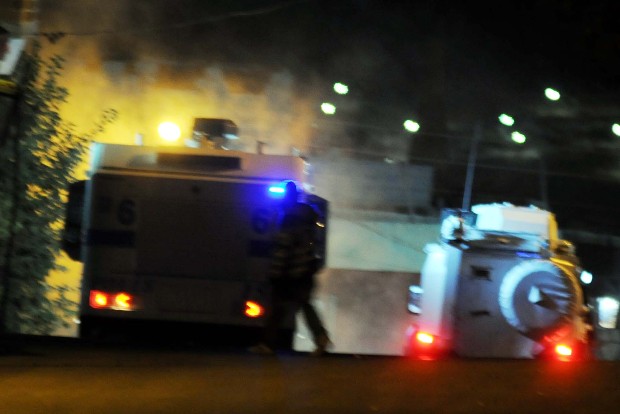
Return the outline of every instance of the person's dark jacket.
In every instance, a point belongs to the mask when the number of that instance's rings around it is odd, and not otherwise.
[[[316,273],[319,261],[316,256],[314,243],[317,217],[316,212],[308,205],[299,203],[286,212],[280,229],[275,236],[272,249],[271,264],[269,275],[272,281],[297,280],[310,277]]]

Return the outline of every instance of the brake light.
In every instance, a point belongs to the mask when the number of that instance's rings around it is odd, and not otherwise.
[[[132,297],[128,294],[122,292],[115,295],[114,300],[115,308],[122,310],[130,310],[132,307]]]
[[[99,291],[91,291],[90,294],[89,303],[91,307],[96,308],[104,308],[108,306],[108,296],[106,293]]]
[[[559,344],[555,346],[555,351],[558,356],[563,357],[568,357],[572,356],[573,352],[571,347],[563,344]]]
[[[428,345],[432,344],[434,341],[434,336],[430,334],[423,332],[417,332],[415,336],[416,340],[420,343]]]
[[[99,309],[103,309],[124,310],[129,311],[135,309],[133,296],[124,292],[113,293],[96,290],[91,290],[89,298],[89,304],[92,308]]]
[[[261,317],[264,313],[264,309],[259,303],[251,301],[246,301],[245,306],[245,315],[251,318]]]

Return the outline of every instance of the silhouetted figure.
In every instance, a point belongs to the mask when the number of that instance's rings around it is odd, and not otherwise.
[[[297,188],[293,182],[288,182],[282,207],[282,214],[277,232],[275,236],[271,256],[271,263],[269,273],[272,295],[271,307],[268,311],[264,329],[262,343],[250,348],[251,352],[263,354],[272,354],[276,348],[279,328],[284,320],[288,317],[293,317],[300,308],[312,334],[315,347],[314,355],[321,355],[331,343],[327,333],[316,311],[310,301],[315,283],[315,275],[319,271],[320,261],[316,256],[314,242],[318,216],[315,210],[307,204],[298,202]]]

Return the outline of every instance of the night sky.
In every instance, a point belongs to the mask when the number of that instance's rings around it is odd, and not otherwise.
[[[429,42],[444,43],[450,58],[464,65],[477,62],[512,75],[525,71],[545,81],[576,82],[586,87],[606,90],[612,83],[616,89],[616,75],[620,62],[620,34],[617,16],[620,8],[612,1],[547,0],[543,1],[507,1],[492,5],[487,2],[415,1],[397,3],[367,0],[342,0],[337,2],[321,0],[266,1],[132,0],[111,0],[104,5],[92,0],[66,0],[58,1],[42,0],[45,28],[98,37],[108,48],[107,53],[130,55],[129,45],[146,44],[152,52],[187,58],[202,54],[204,58],[249,64],[257,62],[263,65],[285,65],[299,71],[317,72],[321,74],[354,76],[356,70],[351,61],[343,62],[341,55],[364,50],[371,60],[405,67],[430,56],[423,55],[423,45]],[[358,77],[373,73],[372,68],[363,68]],[[384,50],[373,55],[377,47]]]
[[[288,69],[297,77],[297,93],[303,94],[308,85],[328,91],[334,81],[347,82],[351,91],[346,99],[355,100],[354,110],[339,112],[339,121],[347,125],[342,131],[353,144],[359,157],[380,159],[384,136],[402,134],[402,120],[412,116],[423,125],[419,133],[412,137],[408,156],[409,161],[436,166],[437,205],[460,205],[467,159],[475,124],[483,125],[472,202],[509,201],[519,204],[541,201],[540,176],[544,168],[550,208],[556,211],[561,222],[577,227],[620,235],[620,209],[615,202],[620,176],[620,138],[611,134],[611,124],[620,122],[620,31],[618,2],[565,0],[484,2],[425,1],[393,2],[366,0],[327,1],[323,0],[287,1],[111,0],[104,3],[94,0],[42,1],[43,30],[70,32],[67,42],[80,38],[97,41],[103,59],[132,61],[146,55],[181,61],[196,60],[255,71],[257,78],[272,70]],[[518,128],[529,136],[527,145],[517,146],[509,140],[509,131],[498,125],[497,117],[502,111],[515,116]],[[550,86],[562,92],[562,99],[554,104],[544,98],[543,89]],[[337,138],[328,145],[339,146]]]

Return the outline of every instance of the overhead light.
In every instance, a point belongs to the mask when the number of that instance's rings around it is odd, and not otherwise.
[[[511,133],[511,138],[515,143],[522,144],[526,142],[526,136],[518,131],[515,131]]]
[[[545,96],[550,100],[554,101],[558,101],[559,100],[561,96],[559,92],[558,91],[551,88],[546,88],[545,91]]]
[[[333,88],[335,92],[341,95],[345,95],[347,94],[349,90],[347,85],[339,82],[338,82],[333,85]]]
[[[412,120],[406,120],[403,124],[404,128],[408,131],[414,133],[418,132],[420,128],[420,124]]]
[[[321,109],[323,112],[324,113],[328,115],[331,115],[335,114],[336,110],[336,106],[332,104],[326,102],[321,104]]]
[[[506,114],[501,114],[498,118],[500,123],[501,123],[506,126],[510,126],[514,125],[514,118]]]

